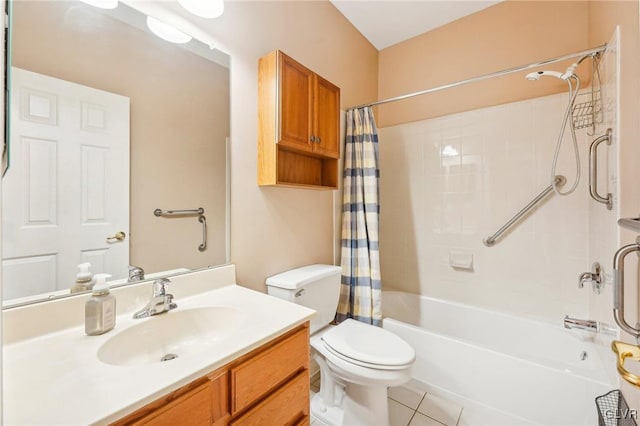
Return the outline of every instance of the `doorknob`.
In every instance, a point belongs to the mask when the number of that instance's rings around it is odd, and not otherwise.
[[[114,240],[119,241],[123,241],[126,237],[126,233],[121,231],[119,232],[117,232],[114,236],[110,237],[107,237],[107,242],[114,242]]]

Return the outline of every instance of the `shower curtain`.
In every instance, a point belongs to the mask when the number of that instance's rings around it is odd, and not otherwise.
[[[343,199],[341,245],[341,263],[342,271],[340,297],[336,318],[337,323],[350,318],[378,326],[382,325],[381,294],[381,282],[379,258],[379,198],[378,137],[372,110],[368,108],[347,111],[347,127],[343,179]]]

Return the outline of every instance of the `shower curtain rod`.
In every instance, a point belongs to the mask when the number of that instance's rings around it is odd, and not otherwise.
[[[545,60],[504,70],[467,79],[432,88],[374,102],[351,107],[346,110],[351,110],[379,105],[402,100],[459,86],[474,82],[481,81],[522,71],[578,57],[593,56],[602,52],[606,49],[607,45],[605,44],[598,47]]]

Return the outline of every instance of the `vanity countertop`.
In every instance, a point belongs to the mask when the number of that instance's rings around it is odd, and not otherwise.
[[[184,354],[169,362],[156,362],[132,366],[110,365],[98,360],[98,349],[116,334],[145,321],[152,321],[160,316],[134,320],[130,312],[118,314],[115,329],[100,336],[85,336],[84,324],[7,344],[3,348],[3,415],[4,425],[73,425],[108,424],[130,413],[152,401],[210,372],[310,319],[315,311],[236,285],[226,285],[218,288],[182,298],[176,295],[177,309],[161,316],[188,309],[212,306],[231,306],[239,311],[239,319],[234,333],[209,350]]]

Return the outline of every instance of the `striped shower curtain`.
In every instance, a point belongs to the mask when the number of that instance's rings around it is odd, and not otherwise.
[[[336,318],[337,323],[349,318],[380,326],[382,322],[381,297],[381,282],[379,258],[379,199],[378,136],[371,107],[347,111],[347,128],[343,178],[343,202],[341,243],[342,247],[341,256],[342,273],[340,298]]]

